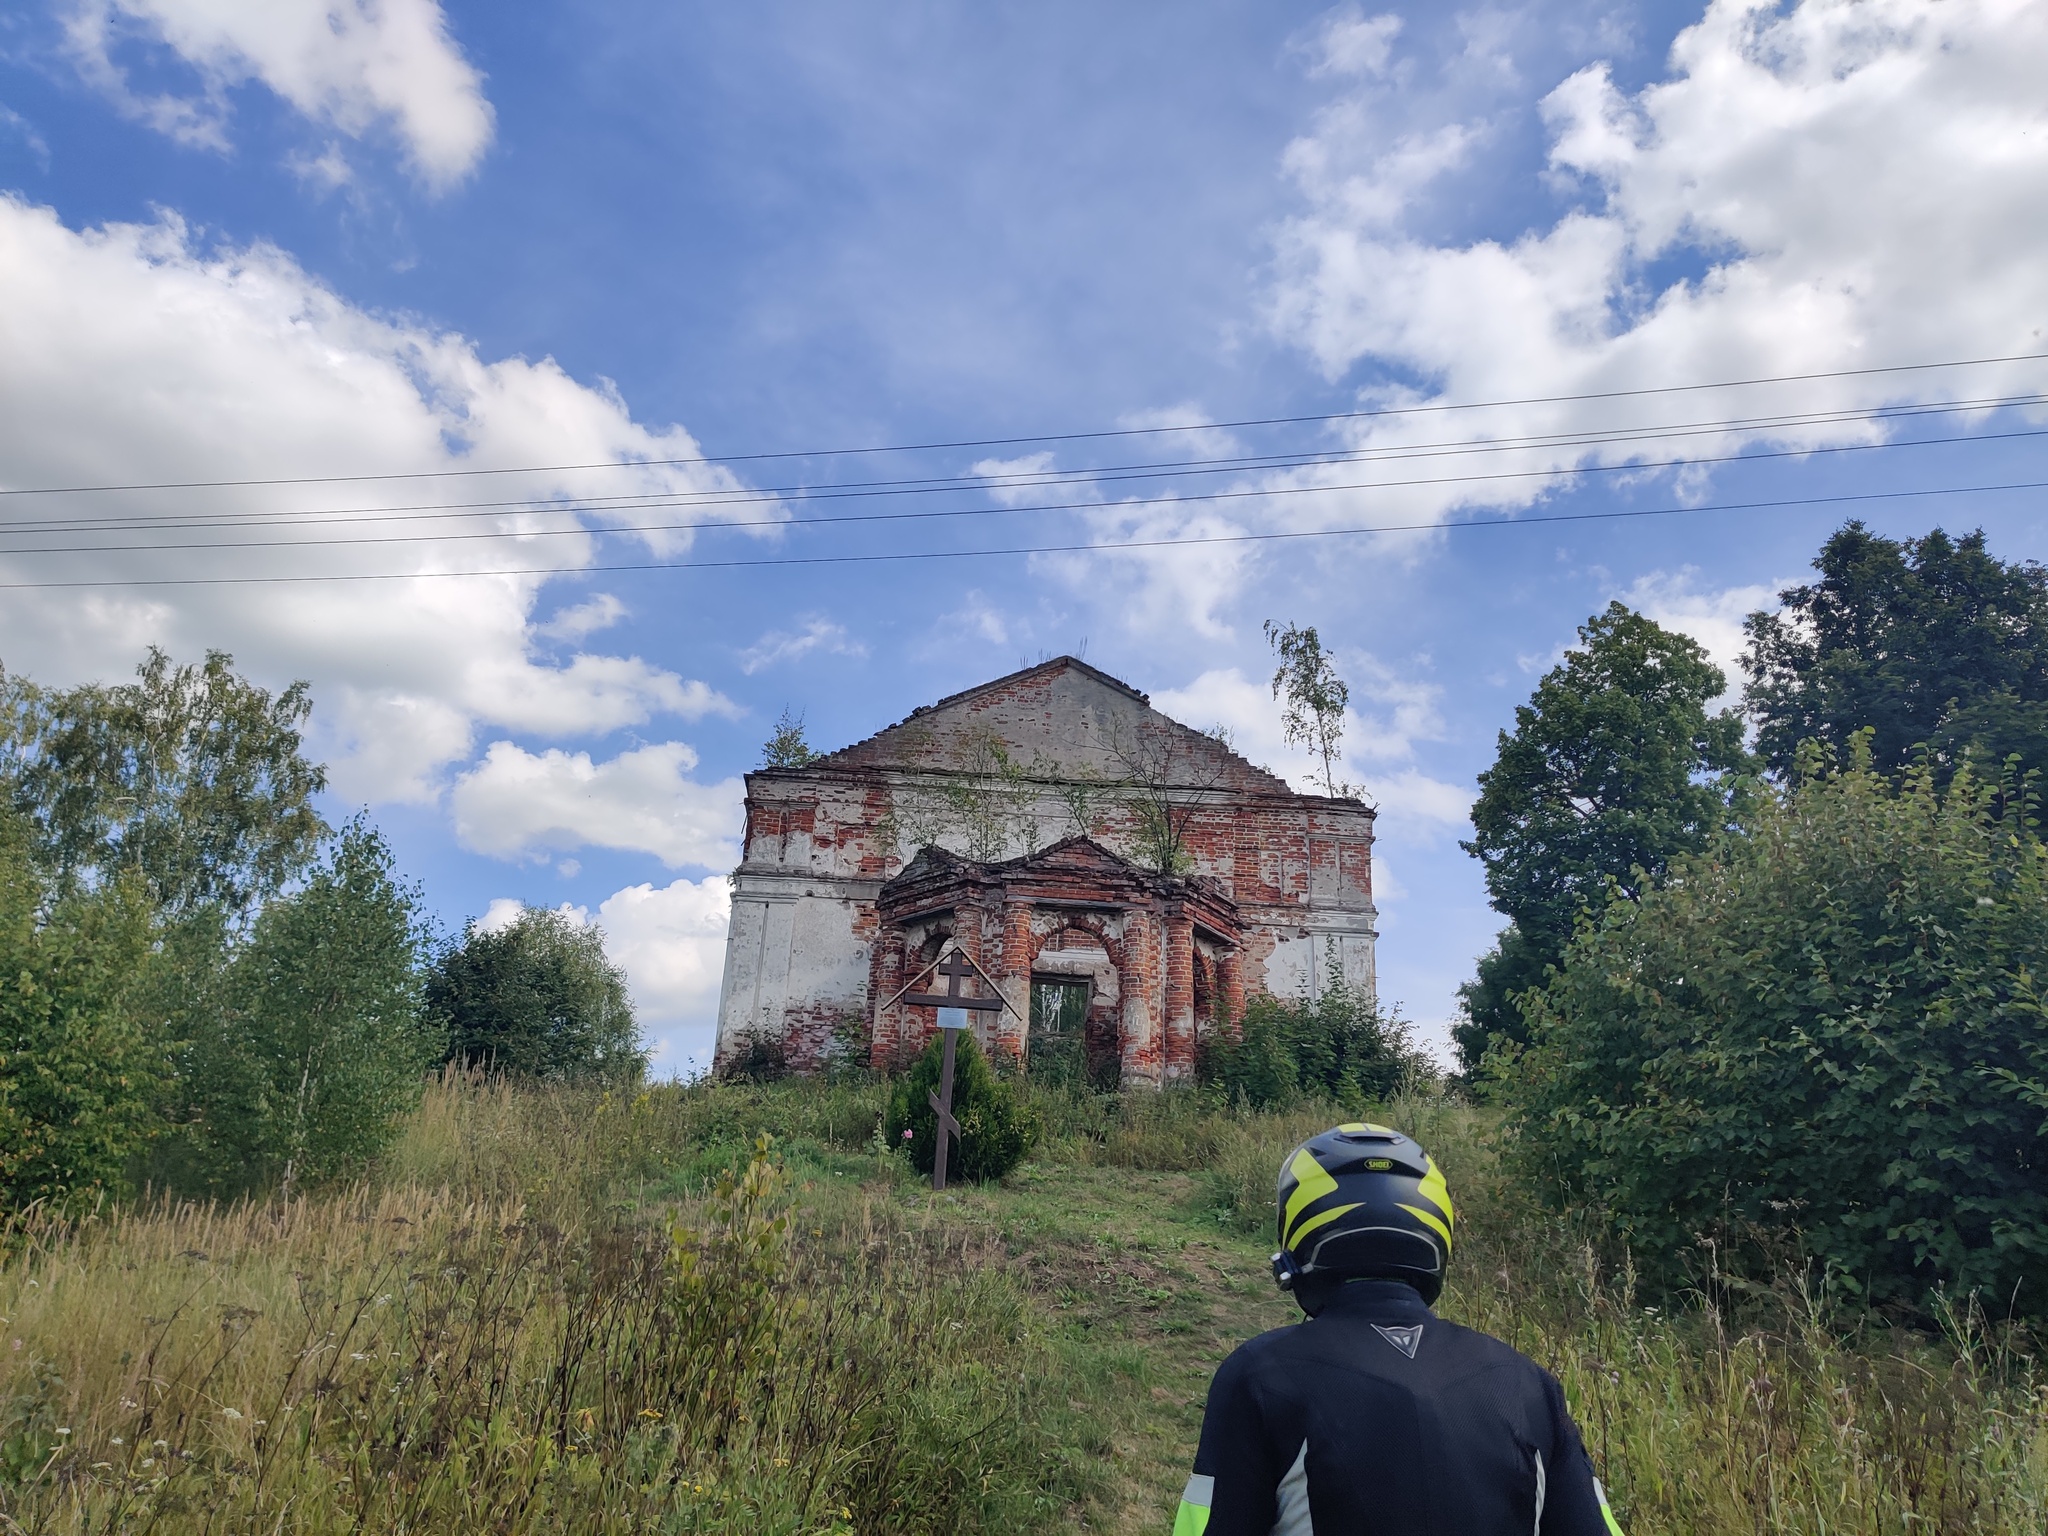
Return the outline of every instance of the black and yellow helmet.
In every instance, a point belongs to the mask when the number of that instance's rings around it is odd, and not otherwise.
[[[1351,1122],[1320,1134],[1292,1151],[1282,1168],[1277,1189],[1279,1250],[1272,1259],[1276,1282],[1289,1291],[1307,1277],[1397,1279],[1413,1285],[1429,1303],[1439,1295],[1451,1251],[1454,1220],[1452,1202],[1441,1170],[1413,1140],[1387,1127]]]

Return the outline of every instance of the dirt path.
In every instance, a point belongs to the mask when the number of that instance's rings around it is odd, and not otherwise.
[[[1225,1228],[1203,1201],[1203,1185],[1195,1176],[1076,1165],[1033,1165],[996,1190],[970,1190],[943,1198],[935,1215],[948,1224],[979,1228],[1024,1281],[1073,1380],[1070,1405],[1089,1432],[1078,1449],[1108,1470],[1108,1496],[1080,1514],[1087,1529],[1161,1533],[1169,1528],[1194,1449],[1209,1380],[1219,1361],[1242,1340],[1300,1315],[1270,1282],[1264,1245]]]

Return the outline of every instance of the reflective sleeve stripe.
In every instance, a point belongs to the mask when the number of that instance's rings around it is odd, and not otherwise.
[[[1593,1482],[1601,1511],[1609,1536],[1626,1536],[1611,1509],[1605,1493],[1603,1484],[1596,1478]]]
[[[1185,1487],[1172,1530],[1172,1536],[1203,1536],[1210,1518],[1215,1478],[1211,1475],[1193,1474]]]
[[[1535,1491],[1534,1503],[1535,1507],[1535,1516],[1533,1530],[1536,1536],[1540,1536],[1547,1489],[1547,1473],[1545,1464],[1540,1452],[1534,1454]]]

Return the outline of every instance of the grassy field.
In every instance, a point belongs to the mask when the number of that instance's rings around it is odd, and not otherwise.
[[[1271,1181],[1285,1147],[1333,1119],[1331,1110],[1236,1116],[1189,1096],[1041,1099],[1049,1134],[1038,1156],[1003,1185],[930,1196],[880,1142],[875,1084],[661,1087],[626,1096],[439,1083],[373,1182],[283,1205],[106,1209],[82,1222],[17,1219],[0,1254],[0,1529],[27,1531],[617,1531],[853,1533],[1165,1529],[1190,1457],[1210,1371],[1235,1342],[1293,1317],[1265,1274]],[[1644,1306],[1568,1224],[1526,1210],[1500,1178],[1486,1114],[1431,1099],[1385,1107],[1445,1164],[1464,1224],[1446,1313],[1505,1336],[1561,1375],[1623,1521],[1632,1533],[2040,1532],[2048,1522],[2048,1389],[2022,1340],[1959,1321],[1941,1338],[1881,1327],[1798,1290],[1746,1298],[1738,1311]]]

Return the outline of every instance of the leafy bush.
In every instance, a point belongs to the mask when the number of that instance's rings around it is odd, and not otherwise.
[[[51,902],[31,859],[29,830],[19,817],[0,809],[0,1205],[19,1206],[38,1199],[70,1204],[120,1183],[157,1124],[157,1100],[168,1066],[166,1054],[138,1019],[133,1004],[149,962],[153,930],[151,907],[138,881],[122,880]]]
[[[160,1170],[174,1185],[233,1194],[272,1183],[317,1183],[359,1170],[385,1150],[420,1097],[423,1071],[439,1056],[439,1038],[422,1017],[420,980],[426,940],[414,893],[394,879],[388,847],[359,821],[342,830],[328,863],[300,891],[265,905],[245,942],[211,981],[207,1006],[193,1009],[194,1032],[182,1064],[184,1123]]]
[[[563,1079],[587,1077],[638,1080],[646,1064],[622,969],[605,954],[603,932],[558,912],[528,908],[502,930],[486,931],[471,922],[460,945],[443,954],[427,983],[427,1007],[446,1026],[448,1060],[529,1077]]]
[[[2009,798],[1960,771],[1944,793],[1924,768],[1895,790],[1862,753],[1849,770],[1823,775],[1814,764],[1790,792],[1752,807],[1743,832],[1684,862],[1639,904],[1612,901],[1602,923],[1582,929],[1559,973],[1525,1000],[1534,1045],[1490,1058],[1494,1078],[1518,1101],[1526,1163],[1553,1198],[1587,1200],[1603,1211],[1653,1271],[1673,1280],[1701,1237],[1714,1240],[1724,1271],[1766,1273],[1773,1248],[1803,1251],[1845,1285],[1878,1301],[1923,1307],[1934,1289],[1981,1293],[1985,1307],[2048,1316],[2048,1024],[2039,983],[2048,970],[2048,853],[2030,823],[1992,813]]]
[[[1251,998],[1236,1030],[1213,1028],[1203,1042],[1201,1079],[1254,1109],[1288,1104],[1304,1097],[1321,1097],[1344,1105],[1380,1101],[1412,1084],[1432,1080],[1436,1070],[1414,1041],[1411,1027],[1396,1009],[1381,1013],[1375,999],[1349,984],[1333,955],[1321,994],[1289,1002],[1270,997]]]
[[[1000,1179],[1020,1164],[1038,1138],[1038,1120],[1011,1083],[997,1078],[976,1045],[971,1032],[961,1031],[957,1045],[952,1109],[960,1128],[960,1143],[949,1153],[948,1176],[979,1182]],[[916,1169],[928,1175],[933,1169],[937,1140],[937,1119],[927,1096],[938,1089],[942,1067],[943,1037],[935,1036],[891,1093],[884,1128],[891,1147],[905,1147]]]

